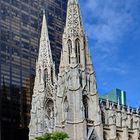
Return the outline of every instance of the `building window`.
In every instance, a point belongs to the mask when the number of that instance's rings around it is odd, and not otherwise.
[[[50,99],[49,99],[46,104],[45,110],[46,109],[47,116],[49,119],[53,118],[54,108],[54,104],[52,100]]]
[[[44,83],[46,89],[47,77],[48,77],[47,73],[47,69],[45,69],[44,72]]]
[[[128,140],[133,140],[132,136],[130,135],[129,134]]]
[[[68,40],[68,53],[69,61],[69,65],[71,62],[71,58],[72,48],[72,44],[71,40]]]
[[[121,140],[121,136],[118,132],[117,135],[116,140]]]
[[[109,140],[109,137],[107,133],[105,131],[103,134],[104,140]]]
[[[76,39],[75,44],[75,51],[76,55],[77,63],[80,63],[80,43],[79,39]]]
[[[51,66],[51,81],[53,86],[54,82],[53,77],[54,79],[53,74],[53,68]]]
[[[88,99],[86,95],[84,95],[83,98],[84,112],[85,110],[84,114],[85,112],[85,118],[88,119]]]
[[[133,129],[133,117],[130,122],[130,129]]]

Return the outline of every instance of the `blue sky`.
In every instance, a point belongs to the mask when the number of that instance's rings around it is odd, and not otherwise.
[[[98,91],[102,94],[115,88],[119,88],[127,92],[127,102],[132,106],[140,106],[140,0],[79,0],[80,2],[82,16],[84,24],[85,30],[88,34],[89,41],[89,45],[91,52],[94,66],[96,73],[98,87]]]

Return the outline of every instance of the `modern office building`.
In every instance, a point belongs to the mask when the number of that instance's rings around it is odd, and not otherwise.
[[[51,42],[53,57],[56,63],[56,69],[58,69],[62,41],[62,37],[63,29],[65,21],[67,0],[0,0],[0,120],[1,140],[7,140],[9,139],[14,140],[26,140],[28,136],[28,126],[30,118],[30,114],[31,98],[33,87],[35,72],[35,65],[38,52],[38,45],[39,43],[42,14],[43,9],[47,10],[46,11],[46,15],[48,23],[49,38]]]
[[[105,100],[109,99],[107,100],[111,101],[115,103],[119,103],[118,102],[122,105],[126,105],[126,92],[122,90],[116,88],[116,89],[113,90],[99,97],[102,99],[107,99]]]

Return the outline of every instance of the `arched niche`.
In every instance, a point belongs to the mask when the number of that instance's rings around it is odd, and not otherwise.
[[[44,82],[45,88],[46,86],[48,75],[47,69],[44,69]]]
[[[48,99],[45,104],[45,111],[48,118],[48,119],[52,119],[54,115],[54,103],[52,99]]]
[[[131,118],[130,123],[130,129],[133,129],[133,118]]]
[[[38,71],[39,77],[39,83],[41,80],[41,71],[40,67]]]
[[[88,108],[89,110],[88,105],[88,97],[85,95],[83,95],[83,100],[84,112],[85,117],[87,120],[89,116],[88,115],[89,111]]]
[[[68,112],[69,106],[67,97],[65,97],[64,102],[64,111],[67,112]]]
[[[128,137],[128,140],[133,140],[132,136],[130,134]]]
[[[118,132],[116,135],[116,140],[122,140],[121,136]]]
[[[77,39],[75,41],[75,51],[76,55],[77,63],[80,63],[80,58],[81,60],[80,56],[81,58],[80,53],[80,41],[81,40]]]
[[[103,132],[103,136],[104,140],[110,140],[109,135],[108,136],[107,132]]]
[[[68,53],[69,65],[71,63],[71,59],[72,47],[72,41],[69,39],[67,43],[68,47]]]
[[[51,78],[52,86],[54,83],[54,72],[52,66],[51,68]]]

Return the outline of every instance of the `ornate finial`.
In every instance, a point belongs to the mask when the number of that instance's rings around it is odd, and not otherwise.
[[[127,112],[130,113],[130,105],[128,103]]]
[[[111,103],[109,106],[110,111],[111,110],[113,110],[113,107]]]
[[[117,109],[120,110],[120,101],[118,97],[118,102]]]
[[[122,110],[123,114],[125,111],[125,107],[123,105]]]
[[[134,113],[134,109],[132,107],[131,113],[133,114]]]
[[[139,114],[139,107],[136,108],[136,113]]]
[[[106,108],[109,109],[109,101],[107,97],[106,104]]]

